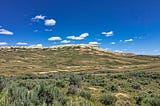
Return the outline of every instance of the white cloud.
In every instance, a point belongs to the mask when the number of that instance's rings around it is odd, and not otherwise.
[[[0,34],[9,35],[13,35],[13,32],[9,31],[5,29],[0,29]]]
[[[78,37],[84,38],[90,35],[88,33],[84,33],[82,34]]]
[[[53,19],[49,19],[45,20],[45,25],[48,26],[54,26],[56,23],[57,22]]]
[[[43,47],[43,45],[42,44],[38,44],[35,46],[39,47]]]
[[[84,33],[79,36],[67,36],[68,39],[78,40],[82,40],[86,37],[89,36],[89,33]]]
[[[122,52],[124,51],[119,50],[115,50],[115,52],[123,53]]]
[[[18,42],[15,44],[20,45],[28,45],[28,43],[24,42]]]
[[[7,45],[9,43],[4,42],[0,42],[0,45]]]
[[[52,32],[54,30],[50,29],[45,29],[46,32]]]
[[[111,42],[112,43],[109,43],[113,45],[117,43],[115,42]]]
[[[68,40],[65,40],[61,41],[61,43],[70,43],[72,41]]]
[[[89,42],[89,44],[96,45],[100,44],[101,43],[95,42]]]
[[[31,19],[34,21],[44,20],[46,16],[38,15],[33,18]]]
[[[109,37],[114,35],[114,32],[112,31],[108,32],[102,32],[101,34],[105,35],[105,36]]]
[[[67,36],[68,39],[79,40],[85,39],[84,38],[73,36]]]
[[[124,40],[124,42],[132,42],[134,40],[132,39],[126,39],[128,40]]]
[[[35,47],[42,48],[44,46],[41,44],[35,44],[37,45],[32,45],[29,47]]]
[[[58,40],[62,40],[61,37],[55,36],[56,37],[52,37],[47,40],[53,41]]]

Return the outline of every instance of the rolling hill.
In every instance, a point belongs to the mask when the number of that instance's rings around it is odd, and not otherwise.
[[[123,71],[138,70],[142,70],[159,71],[160,67],[160,56],[134,55],[136,54],[128,53],[119,53],[108,51],[106,51],[97,46],[93,45],[89,45],[81,44],[74,45],[70,44],[72,45],[65,45],[46,47],[45,48],[39,47],[0,47],[0,70],[1,74],[6,75],[15,75],[19,74],[36,73],[45,73],[49,72],[66,71],[84,71],[103,70]]]
[[[117,53],[119,52],[106,51],[97,46],[93,45],[87,45],[79,44],[77,45],[64,45],[47,47],[41,48],[43,47],[0,47],[0,106],[160,106],[160,56],[137,55],[130,53]]]

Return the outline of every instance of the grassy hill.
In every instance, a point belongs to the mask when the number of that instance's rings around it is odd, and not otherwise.
[[[0,106],[160,106],[160,56],[137,55],[130,53],[117,53],[109,51],[105,51],[97,46],[91,45],[63,45],[59,46],[56,46],[44,48],[30,47],[0,47],[0,74],[1,72],[0,81]]]
[[[138,55],[123,53],[116,53],[109,51],[105,51],[98,47],[99,46],[87,45],[67,45],[63,46],[55,46],[46,48],[20,47],[1,48],[0,51],[0,70],[1,74],[8,75],[26,74],[29,73],[37,73],[61,71],[83,71],[104,70],[123,71],[136,70],[146,70],[150,69],[153,71],[158,71],[158,70],[160,66],[160,57],[156,56],[152,56]]]

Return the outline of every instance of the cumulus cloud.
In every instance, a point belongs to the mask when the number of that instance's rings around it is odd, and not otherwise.
[[[53,19],[49,19],[45,20],[45,25],[48,26],[54,26],[56,23],[57,22]]]
[[[68,40],[65,40],[61,41],[61,43],[70,43],[72,41]]]
[[[68,39],[77,40],[82,40],[86,37],[89,36],[89,33],[84,33],[79,36],[67,36]]]
[[[84,38],[90,35],[88,33],[84,33],[82,34],[78,37]]]
[[[114,32],[112,31],[108,31],[110,32],[102,32],[101,34],[105,35],[105,36],[109,37],[114,35]]]
[[[55,37],[51,37],[47,40],[53,41],[60,40],[62,40],[61,37],[56,36]]]
[[[132,42],[134,40],[132,39],[126,39],[128,40],[124,40],[124,42]]]
[[[43,45],[42,44],[38,44],[35,46],[39,47],[43,47]]]
[[[20,45],[28,45],[28,43],[24,42],[18,42],[15,44]]]
[[[119,50],[115,50],[115,52],[123,53],[122,52],[124,51]]]
[[[7,45],[9,43],[5,42],[0,42],[0,45]]]
[[[36,16],[33,18],[32,17],[32,21],[35,21],[44,20],[46,16],[38,15]]]
[[[13,35],[13,32],[9,31],[5,29],[0,29],[0,34],[9,35]]]
[[[66,38],[74,40],[80,40],[84,39],[84,38],[73,36],[69,36]]]
[[[111,42],[112,43],[109,43],[113,45],[117,43],[115,42]]]
[[[33,47],[42,48],[44,46],[41,44],[35,44],[37,45],[32,45],[29,47]]]
[[[98,42],[89,42],[89,44],[96,45],[101,44]]]

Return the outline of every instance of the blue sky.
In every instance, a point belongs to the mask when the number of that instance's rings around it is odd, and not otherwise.
[[[159,49],[160,41],[160,0],[0,0],[0,46],[9,45],[24,45],[29,46],[33,45],[44,46],[49,46],[63,44],[96,44],[105,49],[109,49],[115,51],[131,52],[139,54],[149,54],[160,55],[160,47]]]

